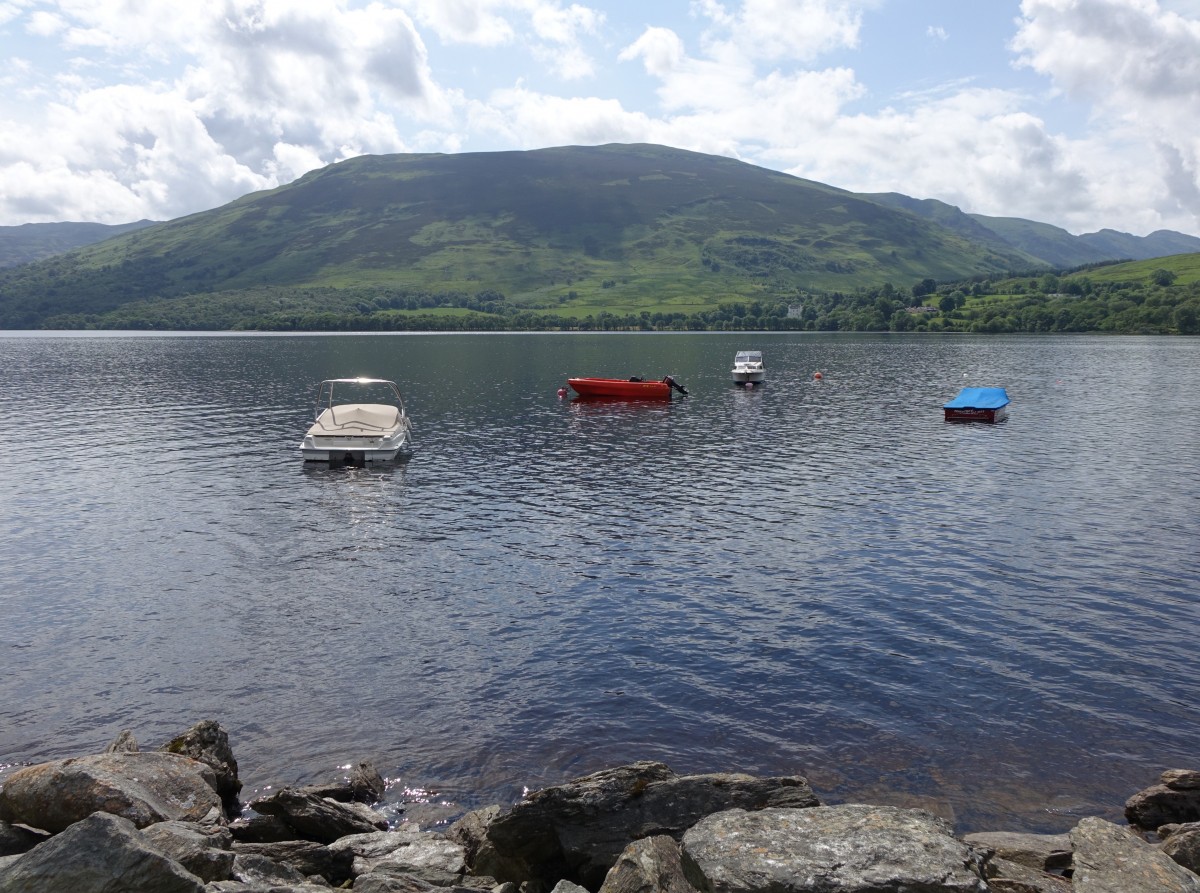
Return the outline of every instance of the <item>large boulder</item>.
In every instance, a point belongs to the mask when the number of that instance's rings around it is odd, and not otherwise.
[[[682,837],[682,864],[689,882],[703,893],[893,893],[898,890],[925,893],[987,893],[983,877],[983,855],[955,838],[947,822],[925,811],[881,806],[847,805],[805,809],[730,810],[702,819]]]
[[[416,877],[428,883],[440,886],[452,886],[460,880],[467,870],[464,847],[442,835],[416,830],[398,830],[346,836],[328,846],[332,853],[351,855],[354,875],[373,874],[402,874]]]
[[[320,876],[334,886],[339,886],[352,878],[353,855],[348,852],[335,852],[325,845],[309,841],[293,841],[262,843],[233,843],[233,851],[238,855],[255,855],[264,857],[276,863],[288,866],[308,877]]]
[[[204,720],[166,744],[160,749],[165,752],[189,757],[210,766],[215,776],[215,788],[230,816],[236,815],[239,810],[238,795],[243,785],[238,777],[238,766],[233,754],[226,731],[215,720]]]
[[[230,879],[235,854],[231,851],[232,838],[227,829],[192,823],[171,821],[153,824],[142,830],[143,838],[179,863],[190,872],[206,882]]]
[[[0,893],[189,893],[204,893],[204,883],[145,839],[130,820],[111,814],[97,813],[76,823],[53,838],[14,860],[0,875]]]
[[[297,836],[304,839],[327,844],[349,835],[367,833],[387,829],[387,821],[384,816],[360,804],[343,802],[290,788],[284,788],[269,796],[252,801],[251,807],[257,812],[279,818],[295,831]]]
[[[199,821],[220,805],[212,770],[206,765],[186,757],[163,753],[117,752],[50,762],[23,768],[9,776],[0,790],[0,820],[22,824],[56,833],[96,812],[105,812],[127,818],[139,827],[170,820]]]
[[[640,762],[592,774],[530,795],[488,824],[485,839],[476,849],[472,870],[507,882],[531,880],[549,886],[564,878],[596,890],[627,845],[637,839],[666,834],[677,840],[702,817],[731,808],[754,810],[772,807],[805,808],[820,805],[805,779],[799,777],[761,778],[740,774],[679,776],[661,762]]]
[[[1076,893],[1200,893],[1200,877],[1177,864],[1167,855],[1127,829],[1094,817],[1082,819],[1070,833],[1074,851],[1072,889]]]

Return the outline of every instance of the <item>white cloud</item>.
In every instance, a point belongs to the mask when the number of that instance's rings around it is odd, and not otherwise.
[[[878,5],[877,0],[753,0],[744,0],[733,13],[712,0],[696,6],[701,13],[711,19],[716,30],[707,37],[712,44],[732,43],[744,57],[769,61],[811,61],[823,52],[857,45],[863,10]]]
[[[37,11],[30,15],[25,29],[31,34],[43,37],[52,36],[66,30],[67,26],[63,18],[56,14],[44,11]]]
[[[1093,127],[1112,146],[1126,144],[1127,171],[1153,172],[1143,196],[1144,219],[1190,219],[1189,230],[1200,228],[1200,138],[1193,122],[1200,121],[1200,19],[1187,17],[1152,0],[1101,0],[1087,4],[1058,0],[1023,0],[1019,28],[1012,44],[1021,64],[1045,76],[1067,97],[1093,105]],[[1105,194],[1129,195],[1120,174],[1105,182]]]
[[[57,101],[40,109],[24,146],[7,141],[6,151],[46,177],[8,179],[3,194],[9,219],[28,207],[34,191],[43,194],[49,181],[62,204],[53,219],[129,219],[129,208],[137,206],[135,217],[167,218],[218,205],[248,191],[269,187],[353,153],[405,151],[398,122],[417,121],[443,125],[452,118],[455,99],[433,83],[424,45],[406,12],[376,3],[354,10],[286,0],[178,7],[125,0],[76,0],[59,4],[71,22],[59,32],[70,48],[90,48],[73,77],[57,79],[53,87]],[[164,78],[144,52],[169,46],[190,63]],[[101,86],[100,74],[133,59],[120,87]],[[101,178],[110,203],[98,217],[90,196]],[[67,199],[70,182],[78,184],[74,199]],[[58,148],[47,158],[46,145]]]
[[[411,12],[420,25],[430,28],[441,40],[452,43],[464,43],[485,46],[495,46],[507,43],[515,39],[516,31],[507,19],[496,11],[504,11],[511,4],[505,0],[402,0],[400,5]]]
[[[550,0],[237,0],[175,5],[140,0],[0,0],[0,27],[21,38],[20,53],[4,61],[0,101],[0,223],[53,219],[121,220],[178,216],[291,180],[309,170],[360,153],[497,149],[612,142],[655,142],[735,157],[856,191],[894,191],[949,201],[973,212],[1047,220],[1080,231],[1109,225],[1144,233],[1159,227],[1200,232],[1200,14],[1191,0],[1013,0],[1012,50],[1025,90],[991,88],[987,72],[969,68],[909,81],[921,89],[894,90],[887,65],[854,67],[865,22],[886,0],[701,0],[645,9],[616,23],[617,8]],[[1065,134],[1052,115],[1062,107],[1091,113],[1091,123]],[[893,48],[892,66],[909,65],[910,46]],[[953,23],[955,44],[972,39],[962,18]],[[868,111],[866,104],[890,92],[894,106]],[[948,30],[930,25],[926,40],[948,40]],[[878,62],[880,31],[869,49]]]

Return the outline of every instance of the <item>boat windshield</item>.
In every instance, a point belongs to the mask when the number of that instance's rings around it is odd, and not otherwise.
[[[348,404],[393,404],[404,413],[404,403],[398,387],[395,382],[388,379],[361,378],[328,379],[322,382],[319,386],[316,399],[315,413],[318,417],[323,409],[333,406]]]
[[[745,351],[743,352],[738,352],[735,357],[735,363],[742,364],[748,364],[753,363],[762,364],[762,353],[755,351]]]

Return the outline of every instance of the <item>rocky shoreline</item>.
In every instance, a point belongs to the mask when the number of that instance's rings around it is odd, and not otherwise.
[[[384,798],[384,781],[370,763],[361,763],[345,778],[327,784],[285,788],[243,804],[236,760],[221,725],[208,719],[154,751],[141,751],[132,733],[124,732],[101,754],[43,763],[14,771],[0,789],[0,893],[316,893],[334,888],[366,893],[966,893],[1164,893],[1200,891],[1200,771],[1167,770],[1158,784],[1134,794],[1124,806],[1128,827],[1089,816],[1065,834],[979,833],[956,837],[949,823],[923,810],[861,804],[823,805],[802,776],[764,778],[734,773],[680,776],[661,763],[643,762],[612,768],[529,794],[512,807],[491,806],[468,813],[443,831],[395,828],[374,807]]]

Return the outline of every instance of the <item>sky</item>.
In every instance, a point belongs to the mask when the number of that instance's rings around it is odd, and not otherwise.
[[[286,184],[311,170],[361,154],[486,152],[611,143],[653,143],[724,156],[857,192],[891,192],[941,200],[971,213],[1038,220],[1078,234],[1109,228],[1142,236],[1163,228],[1200,236],[1200,0],[470,0],[0,0],[0,226],[35,222],[168,220],[222,205],[245,194]]]

